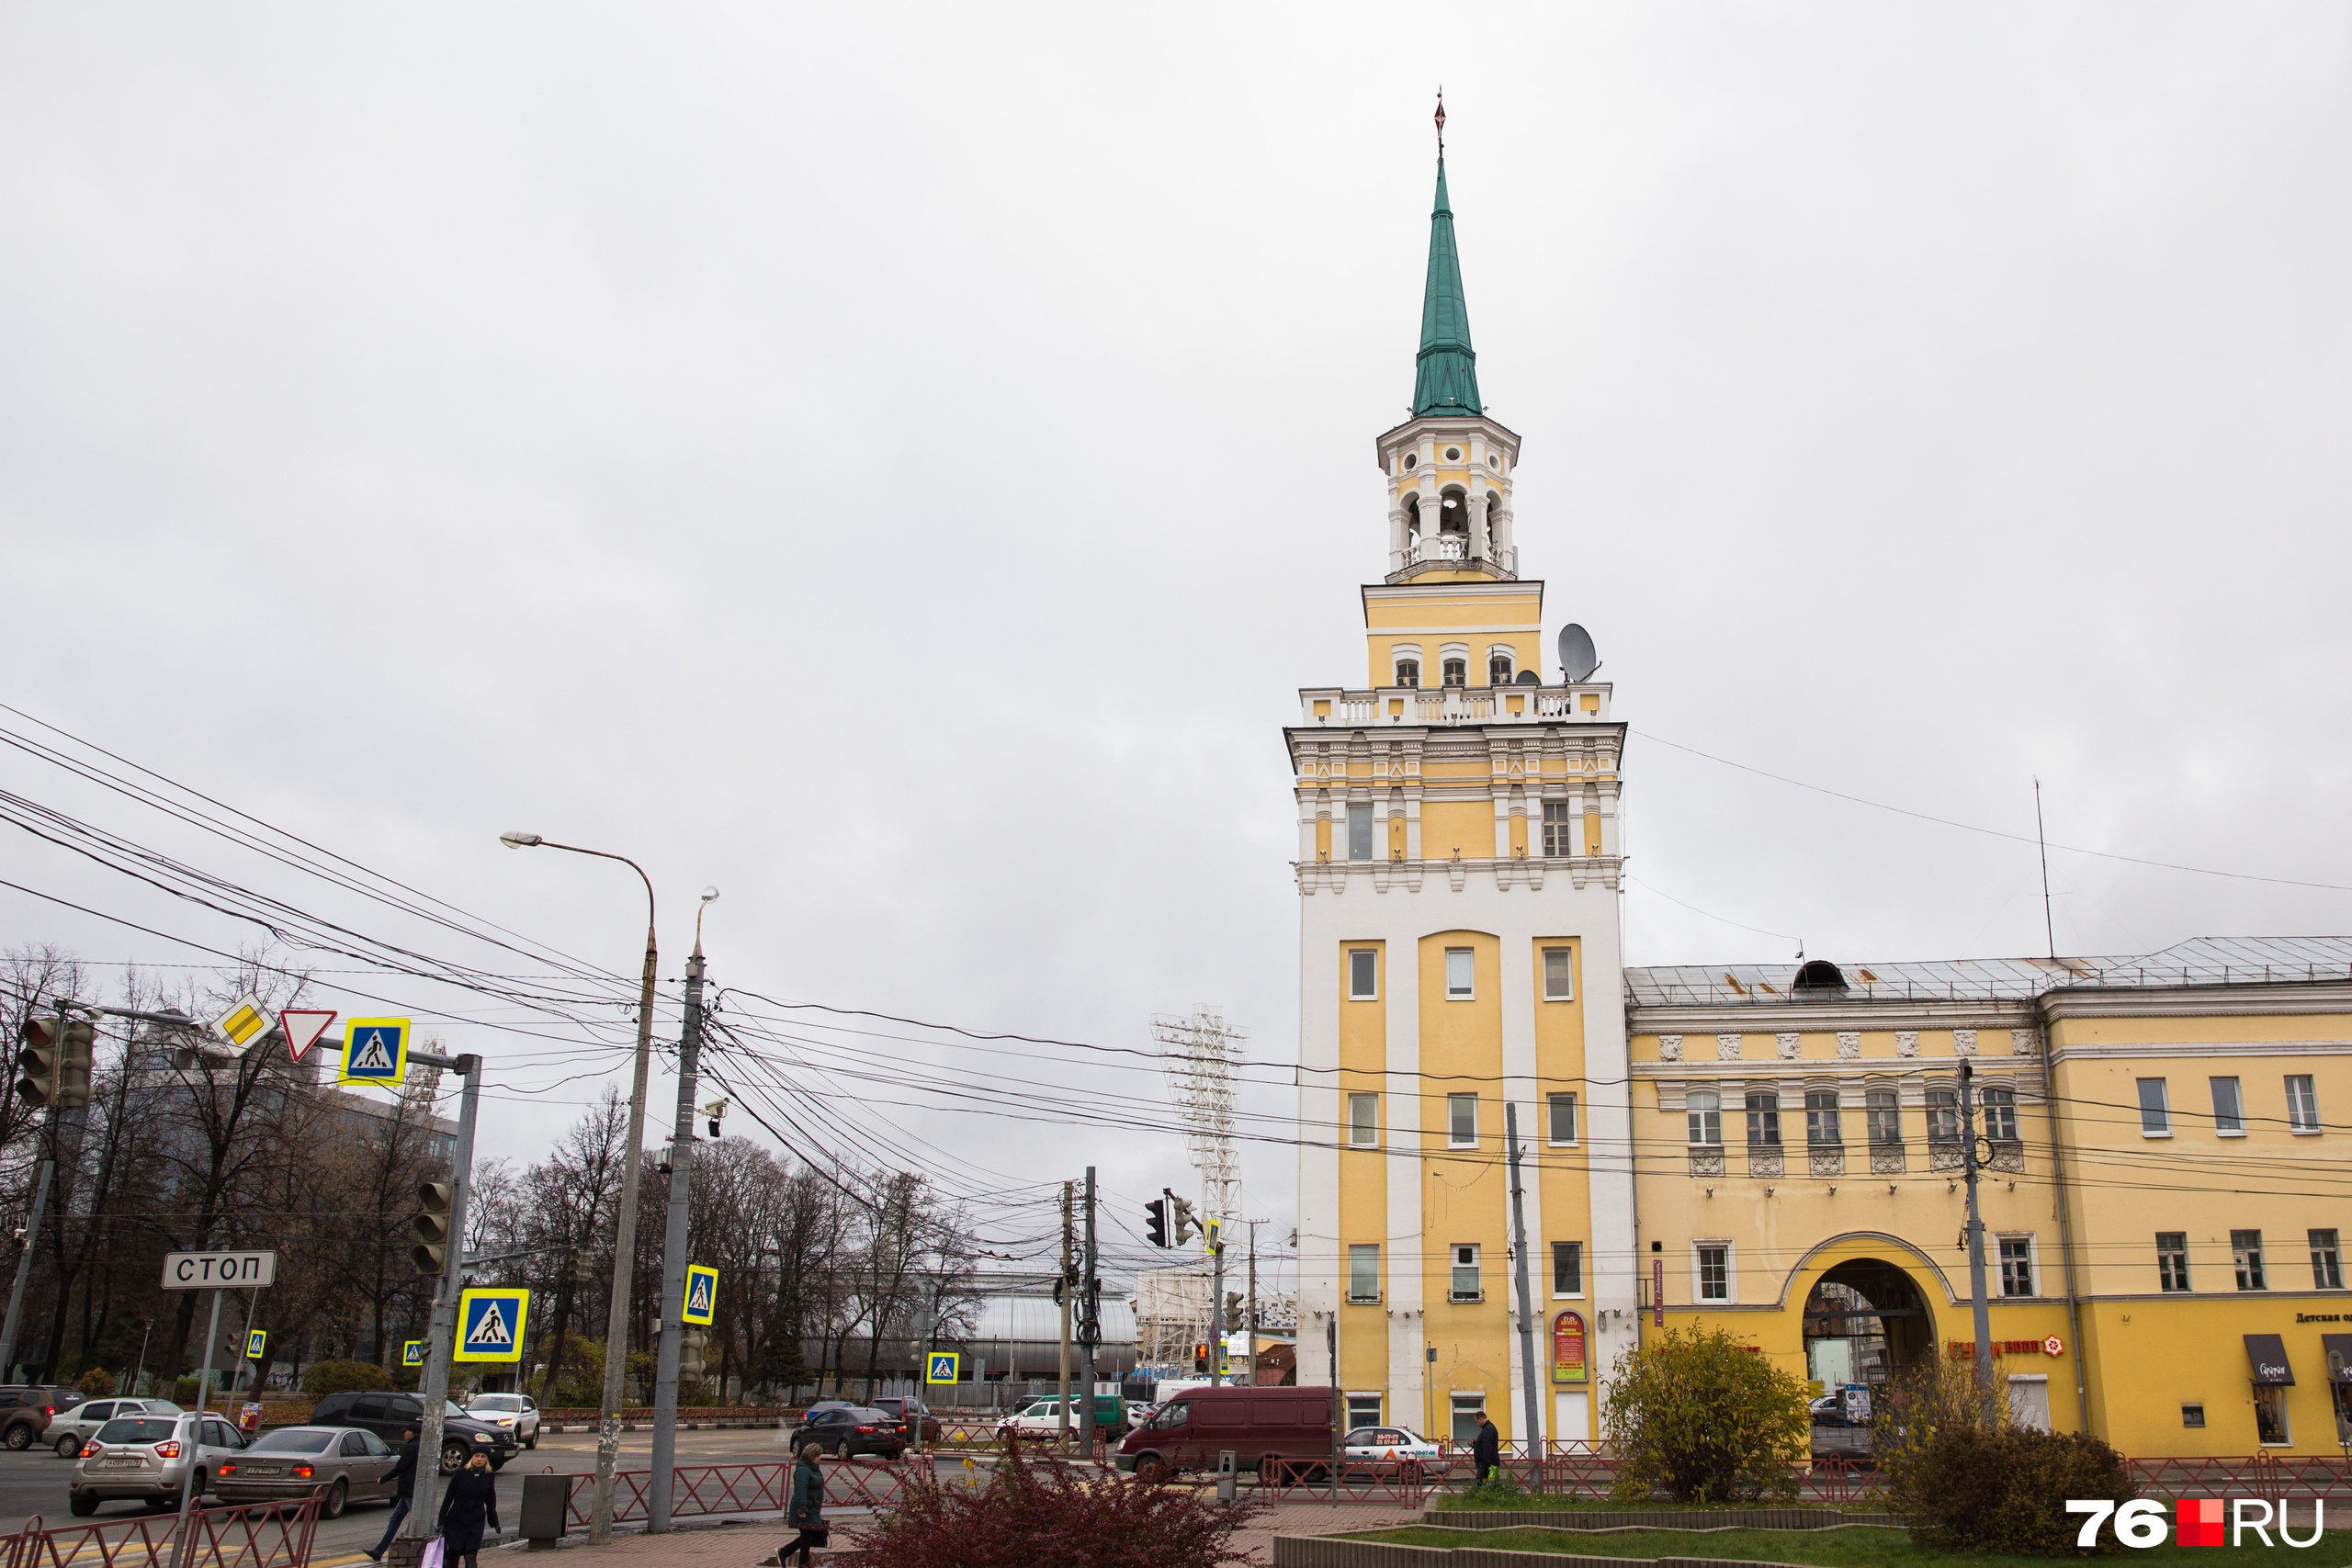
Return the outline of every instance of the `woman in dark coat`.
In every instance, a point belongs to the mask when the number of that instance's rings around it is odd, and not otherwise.
[[[438,1514],[438,1527],[443,1541],[443,1568],[477,1568],[476,1558],[482,1546],[486,1529],[493,1536],[499,1530],[494,1478],[486,1454],[475,1452],[464,1468],[451,1476]]]
[[[803,1568],[810,1563],[812,1549],[828,1543],[829,1532],[822,1518],[825,1482],[818,1461],[823,1450],[820,1443],[808,1442],[801,1450],[792,1475],[786,1523],[800,1533],[779,1549],[772,1562],[782,1566],[797,1551]]]

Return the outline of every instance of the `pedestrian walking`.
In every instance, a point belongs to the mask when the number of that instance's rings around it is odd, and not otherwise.
[[[1476,1483],[1482,1483],[1498,1469],[1499,1449],[1499,1433],[1482,1408],[1476,1416],[1478,1424],[1472,1448]]]
[[[478,1452],[470,1456],[466,1466],[451,1477],[439,1512],[438,1526],[443,1543],[443,1568],[477,1568],[476,1559],[486,1535],[499,1532],[494,1476],[487,1455]]]
[[[802,1568],[811,1563],[813,1549],[828,1545],[829,1530],[822,1518],[825,1481],[818,1460],[823,1451],[821,1444],[811,1442],[803,1445],[794,1469],[789,1495],[786,1524],[799,1531],[794,1539],[779,1548],[772,1561],[782,1568],[796,1551]]]
[[[397,1465],[386,1479],[396,1482],[395,1497],[383,1537],[376,1548],[365,1553],[372,1560],[380,1562],[413,1506],[415,1473],[418,1456],[419,1433],[414,1427],[404,1430]]]

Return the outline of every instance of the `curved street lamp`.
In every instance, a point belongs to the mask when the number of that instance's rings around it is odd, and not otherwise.
[[[649,877],[634,861],[619,854],[550,841],[535,833],[510,831],[499,835],[506,848],[547,847],[620,862],[638,873],[648,893],[648,919],[627,1144],[625,1147],[598,1428],[596,1477],[593,1495],[590,1543],[608,1544],[612,1534],[614,1483],[616,1465],[632,1280],[645,1108],[657,966],[654,893]]]

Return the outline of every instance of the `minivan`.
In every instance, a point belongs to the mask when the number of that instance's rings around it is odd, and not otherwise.
[[[1149,1421],[1128,1435],[1113,1456],[1117,1468],[1149,1482],[1186,1472],[1214,1471],[1223,1450],[1233,1450],[1238,1469],[1254,1473],[1266,1457],[1329,1462],[1334,1450],[1334,1390],[1329,1387],[1214,1386],[1188,1390],[1172,1397]]]

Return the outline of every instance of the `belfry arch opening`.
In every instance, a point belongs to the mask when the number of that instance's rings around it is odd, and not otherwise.
[[[1876,1387],[1900,1378],[1909,1369],[1933,1355],[1935,1341],[1933,1319],[1923,1292],[1909,1273],[1894,1264],[1877,1258],[1856,1258],[1835,1265],[1817,1280],[1807,1296],[1802,1322],[1808,1377],[1826,1390],[1852,1382]]]

